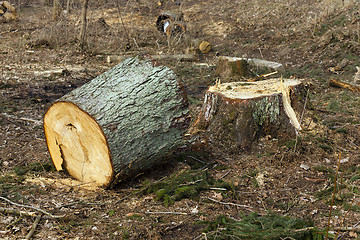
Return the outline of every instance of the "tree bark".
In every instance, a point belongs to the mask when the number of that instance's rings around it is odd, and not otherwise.
[[[56,21],[59,17],[61,13],[61,5],[59,1],[60,0],[54,0],[53,3],[52,19],[54,21]]]
[[[81,14],[81,26],[79,38],[79,43],[80,49],[82,49],[83,50],[85,46],[86,30],[87,24],[87,14],[88,4],[89,0],[83,0],[83,2]]]
[[[253,143],[263,136],[270,135],[273,137],[279,137],[284,134],[287,136],[295,136],[295,133],[301,129],[298,119],[301,114],[306,96],[306,86],[301,80],[285,79],[283,84],[280,79],[270,79],[268,80],[248,83],[244,82],[236,82],[220,84],[209,88],[205,95],[205,99],[197,120],[190,129],[190,134],[203,133],[203,138],[208,140],[214,146],[226,149],[230,152],[238,152],[251,150]]]
[[[53,162],[57,170],[65,169],[75,178],[85,182],[93,182],[97,185],[108,187],[112,186],[116,183],[150,168],[164,160],[168,154],[182,143],[182,137],[188,126],[188,107],[185,92],[178,82],[176,76],[169,68],[153,66],[151,61],[134,58],[128,59],[86,84],[61,98],[50,107],[44,117],[44,127],[48,148]]]

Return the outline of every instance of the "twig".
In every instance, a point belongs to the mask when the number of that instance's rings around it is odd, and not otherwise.
[[[42,123],[43,122],[38,120],[22,117],[20,118],[19,119],[19,120],[31,122],[35,123],[37,125],[41,125]]]
[[[115,204],[121,203],[122,201],[128,198],[137,193],[137,191],[136,193],[135,191],[125,196],[117,201],[116,202]]]
[[[183,215],[188,215],[187,213],[177,212],[153,212],[149,210],[148,210],[144,213],[151,214],[168,214]]]
[[[79,204],[88,205],[99,205],[101,206],[106,204],[104,203],[92,203],[80,201],[76,202],[74,202],[66,204],[59,206],[55,207],[58,209],[65,207],[68,207]]]
[[[5,214],[15,214],[19,215],[32,216],[30,217],[36,216],[36,213],[35,212],[31,212],[23,211],[16,209],[6,208],[0,207],[0,212],[4,213]]]
[[[351,203],[350,204],[350,205],[347,212],[346,213],[341,222],[341,224],[338,231],[337,232],[335,236],[335,238],[336,240],[340,232],[346,217],[347,217],[348,213],[349,213],[352,206],[354,202],[355,198],[356,197],[354,197]]]
[[[190,158],[203,164],[207,164],[205,162],[196,158],[192,156],[188,155],[187,157],[191,157]]]
[[[46,212],[46,211],[39,208],[27,205],[20,204],[13,202],[10,200],[4,197],[1,197],[0,195],[0,199],[1,199],[7,202],[16,206],[21,207],[33,209],[42,213],[49,216],[49,217],[54,218],[62,218],[66,216],[64,215],[53,215],[50,213]]]
[[[353,227],[349,227],[343,228],[341,229],[340,227],[341,231],[349,231],[360,232],[360,229],[355,228],[360,224],[360,221],[356,223]],[[338,240],[341,240],[345,234],[344,232],[341,236],[339,236]]]
[[[5,120],[6,120],[11,123],[29,132],[33,132],[33,130],[18,123],[17,122],[10,119],[10,116],[4,113],[2,113],[1,115],[0,113],[0,117],[1,117]]]
[[[251,206],[238,204],[229,202],[230,203],[224,202],[222,202],[212,198],[208,197],[206,198],[214,202],[225,205],[230,205],[240,207],[248,208],[252,208]]]
[[[335,176],[334,183],[334,188],[331,204],[329,214],[328,223],[327,227],[326,236],[325,240],[329,239],[328,238],[328,234],[330,225],[330,221],[332,212],[333,206],[336,190],[337,177],[340,165],[341,153],[340,151],[339,158],[337,169]]]
[[[117,1],[117,6],[119,17],[120,20],[126,36],[127,38],[127,42],[129,46],[131,45],[131,41],[130,38],[131,38],[127,28],[126,27],[123,21],[122,16],[120,9],[119,3]]]
[[[227,191],[227,189],[226,188],[222,188],[212,187],[208,189],[212,190],[216,190],[223,191]]]
[[[31,238],[35,232],[36,228],[40,221],[42,216],[42,214],[41,214],[37,215],[37,216],[34,222],[30,231],[25,238],[27,240],[31,239]]]
[[[187,186],[195,184],[199,182],[203,181],[203,179],[198,179],[198,180],[190,182],[183,184],[179,184],[179,186]]]
[[[356,223],[352,228],[356,228],[360,223],[360,221]]]
[[[135,45],[139,51],[141,51],[140,48],[137,43],[135,38],[132,38],[135,44]]]
[[[226,176],[232,171],[230,169],[229,171],[219,178],[220,179],[222,179]]]
[[[360,232],[360,229],[359,228],[349,227],[344,227],[340,228],[335,228],[339,231],[349,231]]]

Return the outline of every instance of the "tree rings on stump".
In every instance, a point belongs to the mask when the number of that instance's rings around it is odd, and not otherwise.
[[[108,71],[61,98],[50,107],[44,117],[44,130],[49,151],[53,162],[57,170],[65,170],[76,179],[86,182],[92,182],[97,185],[108,187],[118,182],[148,169],[161,162],[177,147],[183,143],[182,138],[188,127],[189,120],[187,99],[183,88],[179,83],[175,75],[169,68],[162,66],[154,66],[152,60],[135,57],[126,60]]]
[[[303,80],[289,79],[280,79],[278,78],[255,82],[233,82],[220,84],[210,87],[206,93],[204,102],[197,120],[190,129],[190,134],[200,133],[204,134],[204,138],[210,141],[211,145],[235,152],[246,150],[250,150],[254,142],[263,136],[270,135],[273,137],[279,137],[285,134],[288,136],[295,136],[295,133],[300,130],[299,118],[303,110],[303,106],[306,98],[306,86]]]

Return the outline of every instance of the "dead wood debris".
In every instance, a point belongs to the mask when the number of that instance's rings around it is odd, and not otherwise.
[[[39,224],[40,221],[42,217],[42,214],[39,214],[36,218],[34,222],[30,231],[25,238],[26,240],[31,239],[34,234],[38,224]]]
[[[48,216],[52,218],[62,218],[66,216],[64,215],[54,215],[46,211],[39,208],[28,205],[19,204],[11,201],[12,200],[6,199],[8,198],[2,197],[0,195],[0,199],[5,201],[13,205],[20,207],[29,208],[35,210]]]
[[[21,211],[21,210],[9,208],[0,207],[0,212],[6,214],[12,214],[24,216],[29,216],[31,217],[36,216],[36,213],[34,212]]]
[[[335,87],[342,88],[350,90],[354,92],[360,92],[360,87],[340,81],[339,80],[331,79],[329,83],[331,85],[329,86]]]
[[[247,210],[251,211],[253,211],[249,209],[252,208],[251,206],[238,204],[229,202],[230,203],[224,202],[222,202],[212,198],[208,197],[205,199],[207,199],[214,202],[225,205],[229,205],[233,206],[246,208]]]

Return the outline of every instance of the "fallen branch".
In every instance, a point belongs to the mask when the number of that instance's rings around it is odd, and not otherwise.
[[[37,215],[37,216],[34,222],[30,231],[25,238],[26,240],[31,239],[31,238],[35,232],[36,228],[40,221],[42,216],[42,214],[41,214]]]
[[[60,209],[64,207],[68,207],[79,204],[88,205],[98,205],[102,206],[106,204],[104,203],[92,203],[88,202],[78,201],[79,202],[74,202],[62,205],[55,207],[58,209]]]
[[[154,60],[167,60],[186,61],[195,61],[197,60],[197,56],[192,54],[177,54],[173,55],[151,55],[151,59]],[[130,57],[131,56],[123,55],[110,55],[112,56],[107,56],[107,62],[109,63],[120,62]]]
[[[6,208],[0,207],[0,212],[6,214],[13,214],[23,216],[32,216],[30,217],[36,216],[36,213],[35,212],[31,212],[23,211],[16,209]]]
[[[352,227],[343,227],[339,228],[335,228],[334,230],[343,231],[349,231],[360,232],[360,229],[355,227],[356,228]]]
[[[39,208],[28,205],[19,204],[11,201],[11,200],[8,199],[4,197],[0,197],[0,199],[1,199],[13,205],[20,207],[29,208],[35,210],[44,214],[52,218],[62,218],[66,216],[64,215],[53,215],[50,213],[46,212],[46,211]]]
[[[148,210],[144,213],[149,214],[168,214],[183,215],[188,215],[187,213],[177,212],[153,212]]]
[[[33,132],[33,130],[29,128],[24,126],[21,124],[17,122],[12,120],[11,118],[15,118],[16,117],[3,113],[1,115],[0,113],[0,117],[9,122],[29,132]]]
[[[229,205],[234,206],[248,208],[252,208],[251,206],[238,204],[229,202],[230,203],[224,202],[222,202],[212,198],[208,197],[206,198],[214,202],[225,205]],[[251,209],[250,211],[252,211]]]
[[[330,85],[330,86],[342,88],[348,89],[354,92],[360,92],[360,87],[352,85],[352,84],[345,83],[341,81],[333,79],[332,80],[331,79],[329,83]]]

